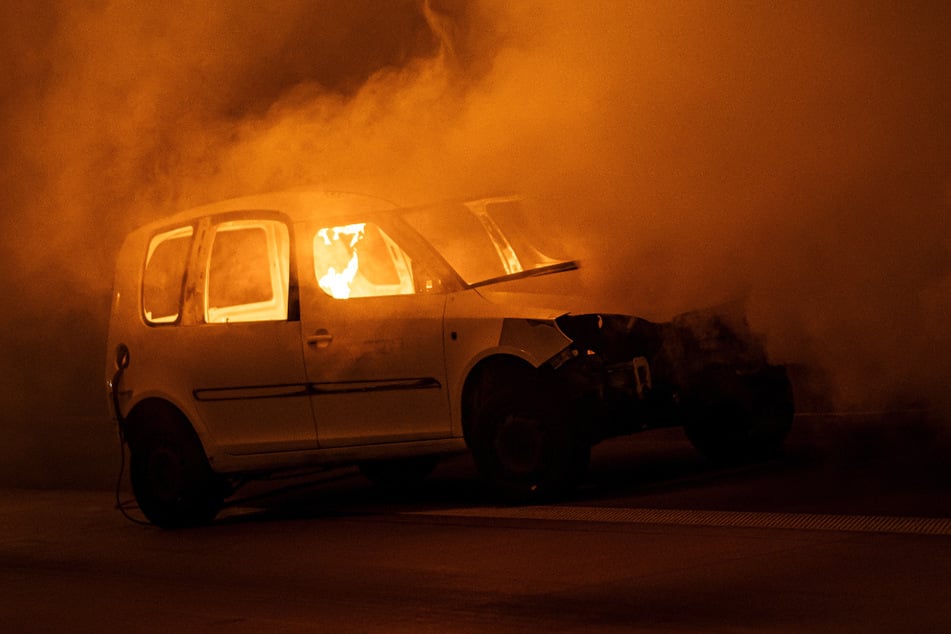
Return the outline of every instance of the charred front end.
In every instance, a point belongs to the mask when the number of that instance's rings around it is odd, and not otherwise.
[[[588,420],[593,441],[646,429],[667,426],[683,426],[697,448],[712,459],[740,459],[761,456],[778,449],[789,430],[793,413],[792,394],[784,366],[769,365],[762,341],[751,332],[744,317],[726,312],[700,311],[679,315],[670,322],[658,323],[627,315],[605,314],[565,315],[557,319],[557,325],[574,343],[550,362],[560,386],[570,395],[577,414]]]

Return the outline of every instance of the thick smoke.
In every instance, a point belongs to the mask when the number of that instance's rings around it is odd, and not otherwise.
[[[0,257],[8,327],[2,339],[5,415],[19,422],[46,408],[57,414],[97,415],[104,410],[100,367],[113,257],[124,234],[133,226],[186,207],[226,197],[298,186],[359,190],[403,202],[516,190],[550,199],[549,230],[583,260],[579,290],[646,317],[666,318],[680,311],[742,297],[776,360],[821,367],[838,407],[878,407],[931,402],[943,394],[951,371],[951,336],[945,324],[951,311],[951,65],[945,28],[951,11],[940,5],[879,2],[829,3],[435,2],[288,1],[243,3],[12,2],[0,8],[0,48],[6,85],[0,99],[5,207],[1,227],[8,242]]]

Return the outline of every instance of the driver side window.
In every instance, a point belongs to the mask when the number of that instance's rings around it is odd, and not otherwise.
[[[412,259],[377,224],[367,222],[318,228],[312,239],[314,271],[319,287],[328,295],[336,299],[344,299],[379,296],[407,295],[416,293]]]

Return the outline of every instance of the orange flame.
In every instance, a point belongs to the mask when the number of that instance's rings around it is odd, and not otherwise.
[[[321,288],[335,299],[349,299],[351,292],[351,285],[357,274],[359,267],[359,259],[356,247],[365,235],[365,222],[337,227],[323,228],[318,231],[315,240],[315,251],[318,244],[322,243],[327,249],[327,254],[334,262],[327,267],[326,273],[318,281]],[[348,245],[341,240],[341,236],[350,236]],[[346,255],[351,255],[344,266],[343,264]]]

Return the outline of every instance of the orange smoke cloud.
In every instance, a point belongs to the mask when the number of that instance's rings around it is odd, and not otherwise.
[[[819,364],[832,373],[836,400],[842,406],[883,406],[942,394],[949,372],[949,340],[937,317],[949,304],[949,114],[948,44],[941,28],[948,10],[909,10],[890,3],[769,7],[755,4],[516,3],[482,2],[455,29],[433,28],[433,36],[461,38],[478,63],[453,56],[455,40],[442,40],[437,54],[377,72],[348,98],[329,97],[304,84],[284,94],[265,113],[245,119],[208,141],[223,179],[201,174],[186,189],[196,198],[234,194],[235,182],[253,191],[303,183],[342,183],[404,201],[516,189],[553,198],[549,226],[584,259],[583,289],[634,313],[657,317],[743,295],[756,327],[766,332],[777,360]]]
[[[296,186],[355,189],[405,202],[517,190],[551,199],[550,230],[582,259],[581,289],[627,311],[655,318],[741,296],[778,361],[817,363],[831,371],[840,404],[879,404],[940,394],[951,373],[951,341],[944,324],[951,302],[949,75],[946,8],[863,2],[835,4],[565,2],[487,0],[473,3],[417,2],[141,3],[5,5],[2,52],[17,87],[0,102],[6,124],[1,138],[10,148],[3,182],[11,197],[4,228],[25,245],[2,256],[11,276],[4,291],[25,299],[22,329],[39,320],[54,327],[76,316],[63,307],[64,296],[96,334],[101,331],[114,251],[125,232],[140,222],[213,199]],[[99,338],[73,346],[62,383],[87,386],[75,373],[99,374]]]

